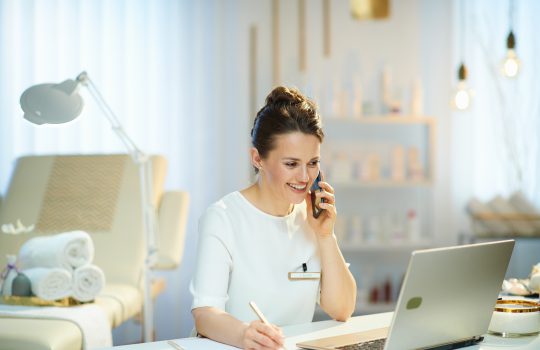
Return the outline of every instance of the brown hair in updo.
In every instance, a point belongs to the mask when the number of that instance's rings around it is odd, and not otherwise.
[[[278,135],[297,132],[315,136],[322,142],[324,137],[321,120],[316,107],[315,103],[306,97],[296,89],[280,86],[273,89],[270,94],[266,97],[266,104],[260,109],[255,118],[253,127],[251,131],[252,144],[258,151],[260,156],[264,159],[275,146],[275,139]],[[258,172],[257,167],[254,171]]]

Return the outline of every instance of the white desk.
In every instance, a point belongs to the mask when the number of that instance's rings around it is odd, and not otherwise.
[[[286,338],[286,346],[288,350],[298,349],[294,346],[299,341],[343,334],[361,330],[367,330],[377,328],[385,327],[390,324],[393,312],[362,316],[354,317],[345,323],[334,321],[323,321],[285,327],[283,329]],[[540,336],[533,337],[513,338],[503,338],[487,335],[481,345],[472,346],[467,348],[473,350],[501,350],[501,348],[525,350],[540,349]],[[164,341],[157,342],[114,347],[115,350],[172,350],[173,348]],[[192,349],[185,350],[204,350],[202,346]]]

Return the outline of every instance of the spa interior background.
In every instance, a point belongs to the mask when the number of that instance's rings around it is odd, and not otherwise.
[[[540,208],[540,44],[538,40],[540,1],[514,0],[511,12],[509,0],[391,0],[389,18],[378,20],[361,20],[351,17],[351,2],[343,0],[287,1],[283,0],[85,1],[30,1],[0,0],[0,190],[5,193],[16,157],[29,154],[123,153],[124,149],[93,102],[86,103],[83,118],[64,126],[38,129],[23,120],[18,97],[29,86],[42,82],[59,82],[87,71],[130,135],[145,152],[166,155],[169,165],[165,188],[188,190],[191,197],[184,257],[178,270],[158,273],[167,280],[167,290],[156,299],[156,339],[168,339],[188,336],[193,326],[188,286],[194,267],[197,239],[197,220],[205,208],[225,194],[249,185],[252,176],[248,158],[249,134],[254,114],[276,83],[299,87],[318,102],[328,136],[323,145],[323,166],[336,186],[339,212],[343,217],[335,230],[360,287],[359,311],[378,312],[391,308],[392,303],[370,303],[375,287],[391,284],[394,299],[409,252],[418,247],[456,244],[471,237],[471,218],[465,208],[472,197],[486,203],[498,195],[506,198],[518,190]],[[526,278],[532,264],[540,261],[538,238],[519,238],[508,275]],[[510,12],[522,67],[514,80],[502,76],[499,68],[505,54]],[[391,160],[395,152],[417,153],[420,172],[419,178],[392,181]],[[473,95],[470,107],[463,111],[452,108],[451,98],[458,84],[457,73],[462,60],[468,67],[467,83]],[[137,323],[131,322],[114,330],[115,345],[133,342],[140,337]],[[414,114],[426,120],[420,123],[381,123],[392,109],[403,119]],[[358,118],[382,118],[371,123]],[[304,17],[299,11],[299,3],[304,5]],[[417,215],[411,223],[411,210]]]

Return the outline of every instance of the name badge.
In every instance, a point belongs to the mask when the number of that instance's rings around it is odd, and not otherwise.
[[[322,273],[318,272],[289,272],[288,275],[289,280],[316,280],[320,279]]]

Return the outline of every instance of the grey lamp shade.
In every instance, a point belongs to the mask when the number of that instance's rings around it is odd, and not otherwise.
[[[79,116],[83,107],[83,100],[77,92],[79,83],[73,80],[67,80],[59,84],[42,84],[33,86],[24,91],[20,99],[20,103],[24,113],[24,118],[35,124],[60,124],[70,122]]]

